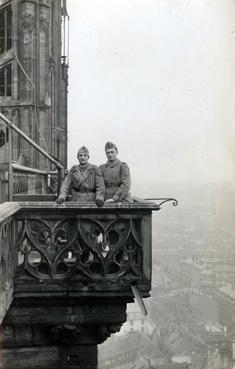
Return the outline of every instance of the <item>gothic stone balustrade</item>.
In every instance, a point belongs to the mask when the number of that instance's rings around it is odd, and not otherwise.
[[[1,356],[6,369],[10,358],[21,357],[21,367],[34,368],[33,359],[37,349],[37,367],[50,368],[60,366],[82,368],[97,368],[97,344],[102,342],[112,333],[118,331],[126,319],[126,304],[133,301],[132,284],[136,285],[143,298],[149,296],[151,285],[151,215],[153,210],[159,210],[159,206],[152,203],[138,203],[116,206],[110,204],[100,209],[90,203],[85,206],[69,203],[58,205],[53,202],[23,202],[14,204],[11,215],[2,221],[2,228],[7,227],[7,241],[3,249],[12,255],[9,264],[9,271],[4,278],[9,280],[13,301],[3,321]],[[22,346],[29,351],[22,357]],[[8,295],[8,305],[4,307],[6,311],[11,301]],[[8,264],[4,255],[4,265]],[[45,350],[51,353],[45,356]],[[84,351],[89,353],[84,356]],[[12,279],[14,273],[14,285]]]
[[[129,285],[132,283],[137,285],[143,296],[148,296],[151,286],[151,211],[159,208],[153,204],[142,204],[138,203],[116,207],[110,205],[103,208],[98,208],[92,204],[85,207],[70,204],[63,206],[59,206],[52,203],[35,205],[35,203],[24,203],[15,217],[17,225],[18,272],[15,279],[15,295],[20,296],[25,293],[32,296],[39,293],[43,295],[49,293],[55,296],[69,296],[73,297],[84,296],[133,296]]]

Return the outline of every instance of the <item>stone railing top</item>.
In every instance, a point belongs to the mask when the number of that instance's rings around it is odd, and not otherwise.
[[[123,211],[128,210],[132,210],[133,212],[136,210],[144,210],[151,211],[160,210],[160,206],[158,204],[151,202],[142,202],[124,203],[106,204],[105,206],[98,208],[95,204],[91,203],[84,204],[82,203],[78,203],[66,202],[60,205],[53,201],[48,202],[44,201],[31,201],[29,202],[7,202],[0,204],[0,223],[6,219],[16,214],[21,210],[39,209],[42,210],[51,210],[56,209],[60,211],[60,212],[67,209],[74,210],[79,210],[83,212],[87,210],[92,211],[110,212],[119,210]]]
[[[6,219],[13,215],[20,210],[20,206],[19,203],[13,202],[6,202],[2,204],[0,204],[0,223]]]
[[[15,214],[21,210],[30,210],[39,209],[44,211],[48,210],[52,211],[54,208],[60,212],[65,210],[71,210],[80,212],[84,213],[85,211],[92,212],[96,212],[107,213],[120,211],[123,212],[127,211],[133,213],[136,211],[145,211],[150,212],[160,210],[162,205],[165,203],[170,202],[173,206],[177,206],[178,202],[172,198],[160,198],[158,199],[153,199],[157,201],[155,202],[149,200],[143,201],[135,201],[131,203],[110,203],[106,204],[102,207],[98,207],[93,203],[86,203],[66,202],[62,204],[58,204],[54,201],[24,201],[6,202],[0,205],[0,222],[9,217]]]
[[[93,203],[89,203],[83,204],[85,203],[66,202],[62,204],[58,204],[53,201],[48,202],[44,201],[31,201],[29,202],[19,202],[17,203],[20,209],[24,210],[25,209],[32,209],[39,208],[43,210],[50,209],[72,209],[83,210],[93,209],[101,211],[105,210],[106,211],[113,211],[125,209],[125,210],[130,209],[136,210],[140,209],[147,210],[158,210],[161,208],[158,204],[151,202],[144,202],[122,203],[110,203],[106,204],[102,207],[98,207]]]

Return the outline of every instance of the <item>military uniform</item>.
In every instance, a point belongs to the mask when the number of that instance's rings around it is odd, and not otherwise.
[[[118,159],[116,159],[112,162],[108,162],[100,166],[104,178],[105,188],[105,200],[112,199],[116,202],[131,202],[132,200],[129,192],[131,183],[130,172],[128,165],[124,162],[122,162]]]
[[[72,194],[71,201],[74,201],[83,203],[100,201],[104,201],[104,181],[103,176],[101,170],[96,166],[88,163],[84,166],[78,165],[74,165],[70,170],[67,175],[61,187],[59,198],[65,199],[68,194]]]

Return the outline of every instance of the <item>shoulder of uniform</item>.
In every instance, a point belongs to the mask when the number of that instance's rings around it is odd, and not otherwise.
[[[96,175],[98,175],[102,176],[102,169],[99,167],[98,166],[94,166],[94,168]]]
[[[88,170],[94,171],[96,174],[100,174],[101,173],[101,169],[96,165],[92,164],[90,164]]]
[[[94,170],[98,167],[96,165],[89,163],[88,167],[86,168],[89,170]]]
[[[128,164],[125,162],[121,162],[120,168],[122,173],[126,175],[129,175],[130,171]]]
[[[73,165],[70,169],[69,172],[73,172],[72,173],[77,170],[77,165]]]
[[[106,163],[99,166],[99,167],[101,170],[105,168],[106,167]]]
[[[126,167],[128,167],[128,164],[125,162],[121,162],[121,166]]]

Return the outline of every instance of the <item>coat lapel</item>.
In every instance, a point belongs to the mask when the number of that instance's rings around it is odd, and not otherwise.
[[[113,162],[109,162],[108,160],[106,166],[111,168],[114,167],[120,163],[120,161],[121,160],[117,159]]]
[[[75,170],[72,174],[74,178],[76,181],[76,185],[79,186],[88,178],[90,166],[89,164],[86,169],[85,169],[83,173],[80,172],[79,167],[79,165],[76,170],[76,172]]]

